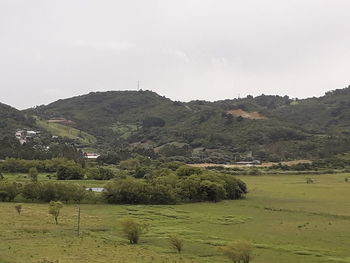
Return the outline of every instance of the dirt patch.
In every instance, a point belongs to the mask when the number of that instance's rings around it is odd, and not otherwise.
[[[237,117],[242,116],[240,117],[251,119],[267,119],[267,117],[257,112],[247,112],[241,109],[236,109],[238,110],[231,110],[227,111],[227,113],[233,115]]]

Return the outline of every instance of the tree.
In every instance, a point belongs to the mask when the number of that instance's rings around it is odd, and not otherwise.
[[[183,248],[184,240],[179,236],[170,236],[169,238],[169,242],[171,247],[176,249],[178,253],[182,253],[181,252]]]
[[[3,202],[4,201],[8,200],[9,202],[14,200],[19,193],[20,193],[20,188],[23,186],[19,183],[13,182],[4,182],[0,183],[0,198]]]
[[[28,173],[29,177],[32,182],[37,182],[38,178],[38,172],[37,168],[33,167],[29,169]]]
[[[27,199],[29,199],[33,201],[40,198],[40,196],[43,191],[42,192],[43,187],[42,183],[28,183],[26,184],[25,184],[22,190],[22,195]]]
[[[60,180],[78,180],[83,179],[84,175],[84,171],[79,165],[75,164],[67,164],[69,165],[64,165],[58,168],[57,173],[57,179]]]
[[[221,250],[225,256],[226,256],[234,263],[249,263],[250,261],[253,248],[251,243],[246,241],[238,241],[234,243],[223,247],[222,246]]]
[[[224,188],[221,184],[207,180],[205,180],[200,183],[200,192],[202,196],[202,199],[208,201],[217,202],[225,198],[226,192]]]
[[[139,241],[140,235],[146,232],[147,228],[147,225],[130,218],[125,218],[120,221],[120,222],[124,236],[129,240],[130,244],[137,244]]]
[[[18,213],[20,216],[22,209],[22,205],[20,204],[16,205],[15,204],[15,209]]]
[[[314,182],[315,181],[311,178],[306,178],[306,183],[309,184],[313,184]]]
[[[2,174],[0,170],[0,180],[3,180],[4,178],[3,174]]]
[[[49,205],[49,214],[50,214],[54,217],[56,225],[58,224],[58,218],[60,213],[60,209],[64,206],[63,205],[60,201],[54,202],[56,201],[51,201]]]

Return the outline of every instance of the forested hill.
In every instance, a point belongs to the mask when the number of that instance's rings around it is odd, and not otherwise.
[[[0,103],[0,139],[4,138],[5,137],[14,137],[14,136],[16,129],[21,128],[31,128],[35,127],[35,123],[34,119],[30,117],[26,114],[10,106]]]
[[[318,98],[311,98],[294,102],[285,107],[279,107],[274,110],[271,115],[281,119],[286,119],[291,123],[295,124],[313,133],[338,132],[349,132],[350,128],[350,88],[348,88],[327,92],[325,96]]]
[[[301,100],[293,100],[285,96],[269,96],[263,95],[256,97],[249,96],[241,99],[225,100],[215,102],[201,101],[193,101],[186,103],[171,100],[150,91],[121,91],[95,92],[84,95],[57,101],[46,106],[42,106],[27,110],[26,113],[37,116],[44,120],[55,118],[65,118],[73,123],[74,127],[96,137],[98,142],[93,146],[101,152],[132,151],[144,154],[194,162],[227,162],[252,158],[277,161],[284,159],[316,158],[325,157],[350,150],[350,88],[328,92],[324,97]]]

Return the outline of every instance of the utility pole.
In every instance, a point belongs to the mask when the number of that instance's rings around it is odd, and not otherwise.
[[[77,234],[79,237],[80,233],[80,207],[78,207],[78,215],[77,222],[78,220],[77,229]]]
[[[137,84],[137,89],[139,92],[140,88],[140,83],[138,79]]]

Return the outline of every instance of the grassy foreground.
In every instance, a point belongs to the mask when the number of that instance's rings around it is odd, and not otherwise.
[[[217,250],[220,246],[236,240],[250,240],[254,245],[254,256],[252,262],[256,263],[263,262],[303,263],[318,262],[350,262],[350,183],[345,183],[343,174],[313,176],[315,184],[305,184],[305,176],[263,176],[259,177],[245,176],[241,178],[248,184],[250,191],[246,200],[191,204],[171,206],[149,206],[93,205],[81,205],[82,213],[81,222],[82,236],[76,237],[76,205],[65,206],[61,212],[59,226],[54,225],[53,219],[48,214],[48,204],[23,204],[23,211],[21,215],[17,214],[14,208],[15,203],[0,203],[1,218],[0,231],[0,262],[38,262],[43,259],[58,260],[62,263],[77,262],[230,262]],[[124,217],[132,217],[146,222],[150,225],[148,233],[141,237],[141,245],[129,245],[122,235],[117,221]],[[168,235],[177,234],[185,239],[184,252],[179,256],[168,244]]]

